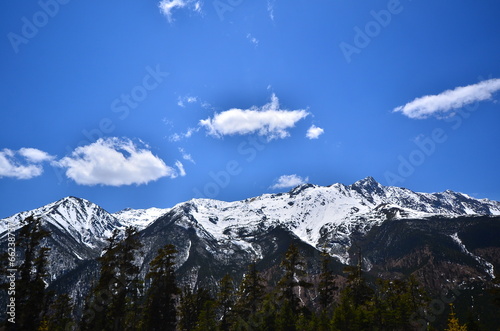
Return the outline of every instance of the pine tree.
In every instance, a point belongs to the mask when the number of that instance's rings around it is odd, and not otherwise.
[[[128,314],[133,314],[137,308],[136,301],[138,286],[138,281],[139,267],[135,264],[136,254],[142,245],[137,238],[137,229],[133,227],[127,227],[125,230],[125,237],[117,246],[114,256],[116,263],[115,281],[113,285],[114,289],[114,294],[113,299],[110,305],[109,318],[113,320],[113,330],[125,330],[127,327],[126,322]]]
[[[357,266],[348,266],[343,270],[348,274],[347,279],[347,287],[349,295],[355,307],[357,307],[367,303],[371,298],[373,294],[373,289],[369,287],[363,275],[362,266],[362,259],[361,250],[358,253],[358,262]]]
[[[409,289],[407,282],[399,280],[377,280],[377,290],[373,300],[374,304],[373,303],[374,324],[383,329],[392,330],[411,329],[410,320],[410,315],[412,311],[412,307]]]
[[[450,316],[449,314],[447,329],[446,327],[445,331],[467,331],[467,327],[464,325],[460,325],[459,321],[455,314],[452,303],[451,305],[450,303]]]
[[[41,227],[41,220],[31,216],[22,221],[23,226],[20,230],[18,235],[17,246],[24,252],[24,260],[19,269],[20,277],[17,282],[16,291],[16,310],[19,316],[16,321],[16,326],[23,330],[36,330],[40,324],[46,296],[44,279],[47,275],[47,260],[49,249],[45,247],[40,247],[41,241],[50,234]]]
[[[326,251],[323,251],[321,257],[321,272],[319,277],[318,292],[320,309],[320,313],[316,320],[316,327],[313,329],[320,330],[329,330],[329,323],[332,316],[334,299],[334,295],[338,288],[336,285],[333,272],[331,271],[329,266],[330,262],[330,257]]]
[[[115,229],[110,238],[107,238],[107,245],[104,252],[98,260],[101,266],[100,270],[99,279],[93,287],[85,303],[84,312],[81,323],[81,327],[83,331],[109,330],[107,317],[109,316],[109,304],[111,303],[113,295],[112,287],[114,287],[116,267],[116,261],[114,255],[118,244],[119,230]]]
[[[264,289],[263,280],[259,272],[257,271],[255,263],[251,263],[248,267],[247,273],[244,276],[237,293],[237,301],[235,305],[235,311],[239,318],[245,321],[247,321],[254,316],[262,304],[263,298],[265,293]]]
[[[212,301],[212,299],[209,292],[203,288],[199,288],[193,291],[189,288],[185,287],[182,292],[180,297],[179,312],[180,317],[179,326],[181,330],[191,331],[195,329],[198,323],[200,315],[206,305],[207,302]]]
[[[302,308],[303,313],[306,309],[301,307],[299,297],[295,294],[295,290],[299,288],[308,288],[312,286],[312,284],[300,278],[302,278],[305,274],[306,264],[301,256],[297,246],[292,243],[288,249],[280,265],[283,270],[283,275],[277,284],[278,290],[278,300],[280,303],[280,309],[277,320],[278,328],[284,330],[294,330],[296,329],[295,325],[298,319],[299,312]]]
[[[37,327],[37,331],[50,331],[48,320],[45,318],[43,318],[40,323],[38,329]]]
[[[335,283],[334,275],[329,266],[330,262],[330,257],[326,251],[322,251],[321,266],[320,280],[318,285],[319,303],[322,311],[325,312],[331,310],[333,302],[334,295],[338,288]]]
[[[177,252],[173,245],[168,244],[159,250],[158,255],[150,262],[150,270],[146,277],[151,280],[151,284],[146,296],[146,301],[144,311],[144,329],[153,331],[156,330],[176,330],[177,321],[176,316],[176,298],[180,291],[176,283],[174,265],[175,267],[175,255]]]
[[[218,331],[217,322],[216,303],[210,300],[205,302],[204,306],[199,316],[196,328],[193,330],[198,331]]]
[[[104,254],[99,259],[101,266],[100,275],[99,279],[90,294],[84,309],[84,315],[82,323],[82,330],[102,331],[103,330],[124,330],[127,328],[126,321],[128,320],[127,316],[131,310],[129,306],[129,299],[134,296],[137,289],[137,282],[139,269],[134,262],[138,250],[142,246],[136,238],[137,232],[136,228],[128,227],[125,231],[125,237],[122,241],[118,241],[119,231],[115,230],[112,235],[108,240],[108,244]]]
[[[218,292],[216,304],[219,312],[220,320],[219,326],[221,331],[229,331],[232,320],[231,322],[231,316],[233,307],[235,302],[234,287],[233,281],[230,275],[226,274],[220,281],[218,286],[219,290]]]
[[[74,325],[72,314],[73,308],[73,304],[71,298],[66,294],[61,294],[51,303],[45,316],[47,330],[54,331],[65,331],[70,329],[72,325]]]
[[[278,304],[276,300],[275,293],[272,292],[265,295],[260,309],[256,313],[254,318],[252,318],[246,326],[249,327],[242,330],[250,330],[273,331],[278,330]]]
[[[348,274],[347,279],[347,285],[341,293],[339,304],[335,310],[332,322],[335,329],[349,331],[368,330],[372,322],[370,307],[370,302],[372,299],[374,291],[368,285],[363,277],[361,252],[358,252],[358,262],[357,266],[350,266],[345,268],[345,272]]]

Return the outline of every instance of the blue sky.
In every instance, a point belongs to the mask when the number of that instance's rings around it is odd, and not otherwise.
[[[499,200],[500,84],[500,4],[495,0],[446,2],[400,0],[360,2],[346,1],[223,0],[105,1],[43,0],[5,2],[0,13],[1,90],[0,171],[0,217],[35,208],[70,195],[85,198],[113,212],[126,208],[169,207],[192,198],[203,197],[232,201],[266,193],[286,191],[303,181],[326,186],[337,182],[349,184],[370,175],[382,184],[401,186],[417,191],[433,192],[451,189],[477,197]]]

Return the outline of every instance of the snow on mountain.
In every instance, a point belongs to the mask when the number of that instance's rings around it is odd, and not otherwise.
[[[91,248],[111,235],[113,229],[134,226],[141,230],[146,228],[157,219],[171,211],[182,215],[178,220],[179,225],[197,229],[199,236],[207,236],[220,242],[229,241],[241,246],[248,247],[253,236],[278,226],[288,229],[305,242],[317,248],[328,248],[331,254],[346,262],[348,257],[347,251],[350,246],[352,233],[362,234],[385,221],[400,218],[424,218],[437,215],[452,217],[464,215],[500,215],[500,202],[483,199],[476,199],[464,194],[448,191],[440,193],[417,193],[408,189],[381,185],[370,176],[351,185],[335,184],[327,187],[308,184],[301,185],[286,193],[268,194],[240,201],[228,202],[206,199],[194,199],[177,205],[171,209],[150,208],[137,210],[127,209],[111,214],[98,206],[86,200],[73,197],[68,197],[40,208],[14,215],[0,222],[0,233],[7,231],[7,221],[19,227],[20,220],[32,215],[37,216]]]
[[[303,241],[317,248],[329,248],[331,256],[337,256],[342,262],[347,262],[348,256],[347,251],[350,246],[351,236],[354,232],[365,233],[373,227],[387,220],[401,218],[423,218],[438,215],[453,217],[464,215],[500,215],[500,202],[474,199],[464,194],[447,191],[440,193],[417,193],[404,188],[382,186],[370,176],[351,185],[336,184],[326,187],[307,184],[296,187],[287,193],[269,194],[241,201],[228,202],[206,199],[196,199],[178,205],[173,208],[189,214],[193,217],[186,217],[186,226],[193,226],[193,218],[200,235],[207,233],[218,241],[245,241],[251,239],[254,234],[279,226],[287,228]]]
[[[132,226],[136,227],[139,231],[144,229],[161,216],[167,213],[170,209],[153,208],[145,209],[134,209],[128,208],[112,214],[122,225],[127,226]]]
[[[67,197],[60,200],[37,209],[16,214],[3,220],[1,224],[0,233],[4,233],[7,229],[7,222],[13,225],[14,230],[21,226],[21,221],[29,216],[40,217],[43,221],[52,225],[63,232],[68,234],[74,239],[90,248],[94,248],[97,242],[101,242],[112,234],[113,229],[123,227],[118,220],[106,211],[97,205],[92,203],[87,200],[74,197]]]

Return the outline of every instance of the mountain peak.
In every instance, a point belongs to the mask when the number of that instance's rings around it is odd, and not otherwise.
[[[365,178],[357,181],[350,186],[355,187],[369,189],[374,190],[380,188],[382,185],[377,182],[373,177],[369,176]]]
[[[315,185],[307,183],[305,183],[297,186],[289,191],[289,194],[292,196],[297,195],[307,189],[313,187],[315,187]]]
[[[366,178],[359,180],[356,183],[355,181],[355,185],[357,183],[367,185],[365,184],[373,185],[380,184],[371,176],[367,176]]]

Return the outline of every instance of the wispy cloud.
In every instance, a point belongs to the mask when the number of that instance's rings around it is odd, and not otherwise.
[[[267,10],[270,18],[274,21],[274,10],[275,0],[268,0],[267,3]]]
[[[247,36],[246,36],[249,41],[256,46],[258,46],[259,42],[259,40],[257,39],[249,33],[248,32]]]
[[[109,138],[105,139],[100,139],[89,145],[78,147],[69,156],[65,157],[56,163],[58,166],[66,169],[66,176],[72,179],[77,183],[83,185],[101,185],[118,186],[136,184],[145,184],[163,177],[175,178],[178,175],[176,170],[166,165],[163,160],[153,154],[145,145],[141,147],[136,145],[130,139]]]
[[[192,0],[161,0],[158,5],[161,13],[165,15],[170,23],[173,22],[173,10],[176,9],[187,8],[193,11],[197,12],[201,12],[201,2]]]
[[[9,177],[19,179],[30,179],[39,176],[43,173],[43,167],[41,163],[46,161],[50,161],[54,159],[54,157],[43,151],[33,148],[21,148],[20,150],[16,151],[8,149],[3,149],[0,153],[0,177]]]
[[[324,129],[321,128],[314,125],[312,125],[308,130],[306,134],[306,137],[309,139],[318,139],[320,135],[324,133]]]
[[[278,98],[273,94],[270,102],[261,107],[253,107],[245,110],[234,108],[214,115],[214,117],[199,121],[200,125],[208,130],[208,134],[217,137],[221,137],[227,135],[243,135],[255,133],[262,136],[266,136],[269,140],[279,138],[284,138],[289,136],[288,129],[294,127],[297,122],[310,114],[305,110],[281,110]]]
[[[178,97],[178,100],[177,105],[184,108],[185,106],[186,108],[186,103],[191,104],[189,103],[194,103],[198,101],[198,98],[194,96],[185,96],[181,97]]]
[[[195,162],[190,153],[189,155],[183,148],[179,148],[179,152],[181,153],[183,159],[192,163],[195,164]]]
[[[181,177],[186,176],[186,172],[183,165],[180,161],[177,160],[175,163],[175,165],[178,169],[178,172]]]
[[[190,138],[195,132],[199,131],[199,128],[188,128],[186,132],[184,133],[175,133],[170,136],[169,137],[168,139],[173,142],[177,142],[183,140],[181,139]]]
[[[500,90],[500,79],[489,79],[470,85],[456,88],[452,90],[448,90],[436,95],[428,95],[418,98],[402,106],[396,107],[393,111],[402,113],[410,118],[417,119],[425,119],[432,115],[442,115],[454,110],[461,108],[469,104],[476,102],[492,99],[494,93]]]
[[[276,179],[274,183],[270,188],[271,189],[275,189],[290,188],[307,183],[310,179],[307,177],[303,178],[295,174],[291,174],[293,175],[283,175]]]

